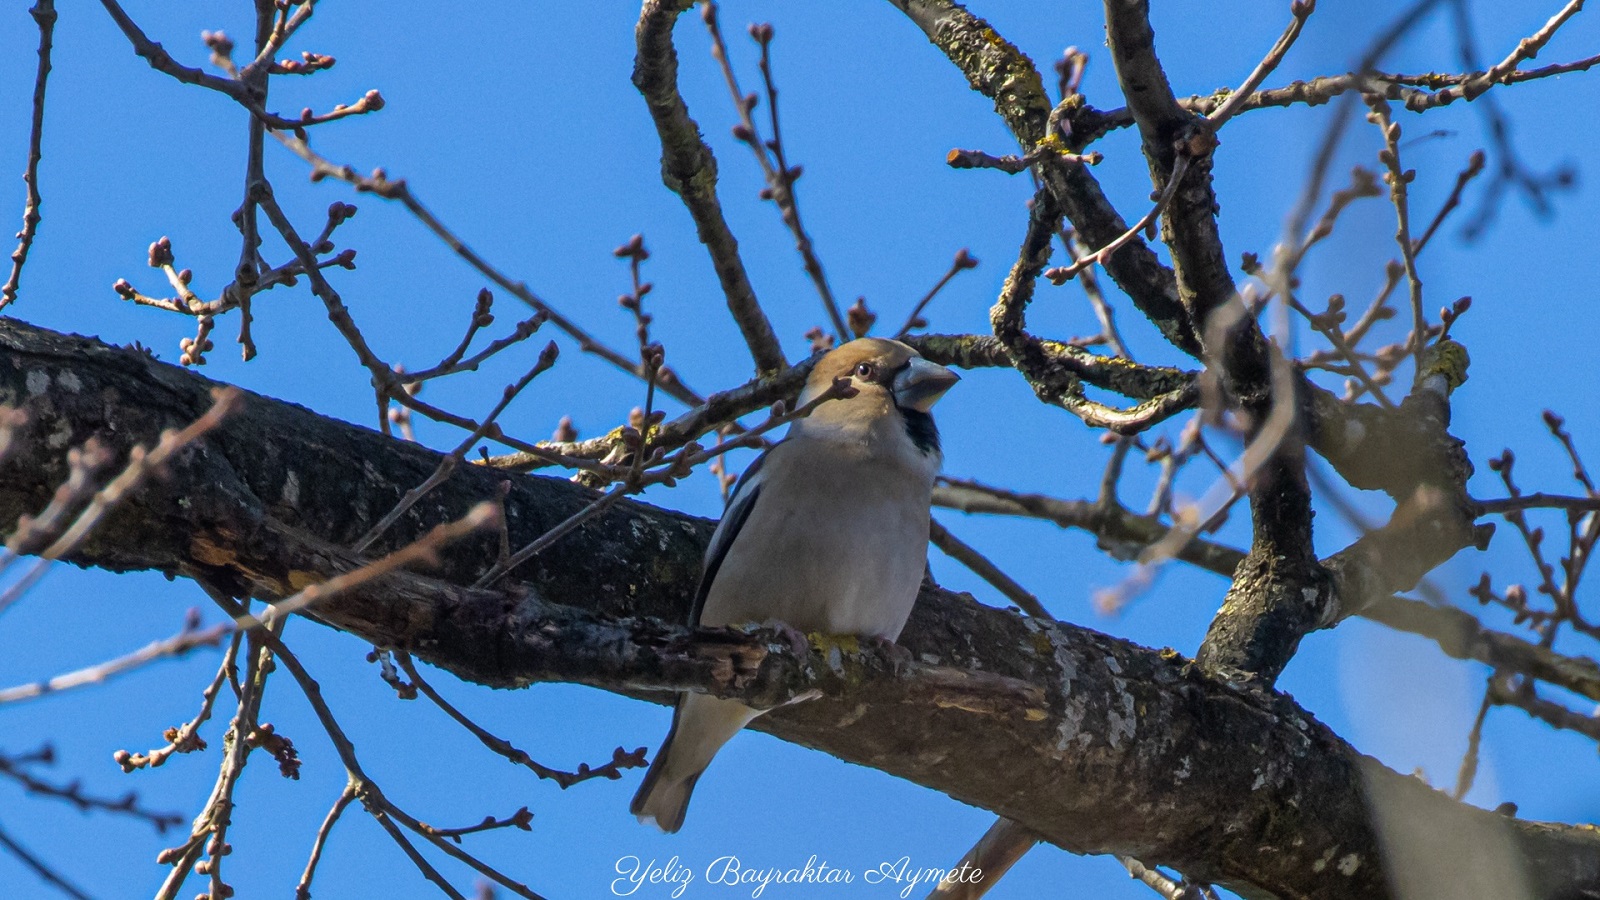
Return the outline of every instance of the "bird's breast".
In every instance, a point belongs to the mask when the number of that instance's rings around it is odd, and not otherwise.
[[[866,635],[895,640],[909,615],[925,570],[931,478],[871,463],[847,464],[834,460],[832,465],[798,466],[793,478],[764,481],[759,500],[735,538],[708,591],[700,623],[718,625],[780,620],[801,631]]]

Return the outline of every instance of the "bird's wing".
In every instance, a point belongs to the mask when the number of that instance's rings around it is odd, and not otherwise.
[[[776,446],[760,454],[742,474],[733,491],[706,553],[701,579],[697,588],[690,620],[691,626],[699,623],[706,599],[716,574],[738,534],[754,508],[761,490],[761,468]]]

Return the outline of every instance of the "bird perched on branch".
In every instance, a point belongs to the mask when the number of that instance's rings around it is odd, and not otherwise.
[[[824,395],[838,379],[847,379],[855,393],[820,403],[809,416],[794,421],[785,439],[760,456],[744,473],[709,544],[691,622],[702,627],[778,621],[802,631],[896,640],[908,618],[925,572],[932,486],[942,460],[938,434],[929,409],[960,377],[898,341],[862,338],[833,349],[817,362],[798,401],[802,406]],[[672,725],[629,808],[641,822],[651,821],[668,833],[679,831],[696,782],[720,747],[760,713],[736,701],[685,692],[678,700]]]

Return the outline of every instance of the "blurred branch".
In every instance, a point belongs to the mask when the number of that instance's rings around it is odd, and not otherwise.
[[[1040,839],[1020,824],[1005,818],[999,818],[951,870],[964,872],[969,870],[981,873],[981,877],[974,879],[949,880],[941,879],[925,900],[976,900],[984,896]]]
[[[183,816],[173,813],[154,812],[139,805],[137,793],[130,792],[116,801],[84,794],[80,783],[76,780],[65,786],[56,785],[38,779],[26,772],[16,759],[0,754],[0,775],[16,782],[31,794],[59,799],[85,812],[95,810],[123,815],[149,823],[159,834],[183,822]]]
[[[76,900],[90,900],[89,896],[39,859],[10,836],[4,829],[0,827],[0,845],[26,867],[51,886],[63,894]]]
[[[92,485],[92,472],[108,460],[103,449],[88,441],[81,450],[74,450],[71,475],[62,482],[52,504],[38,520],[19,515],[17,529],[8,536],[4,553],[0,553],[0,571],[4,571],[20,549],[40,557],[22,577],[0,593],[0,613],[5,611],[41,578],[52,562],[64,558],[85,541],[102,520],[150,476],[165,474],[167,465],[193,442],[216,427],[241,404],[241,393],[237,388],[220,387],[211,392],[211,408],[184,427],[164,430],[151,448],[141,445],[131,448],[125,468],[94,494],[59,535],[54,530]],[[27,549],[35,541],[51,541],[41,549]]]
[[[0,689],[0,704],[36,699],[51,694],[86,686],[100,684],[114,677],[164,658],[181,658],[198,647],[216,647],[230,629],[225,623],[201,629],[197,617],[192,611],[182,630],[174,636],[153,642],[130,654],[42,681]]]

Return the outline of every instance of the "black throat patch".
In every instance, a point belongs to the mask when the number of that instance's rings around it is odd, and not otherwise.
[[[939,432],[931,414],[907,408],[897,407],[904,419],[907,434],[915,446],[926,456],[939,452],[940,448]]]

